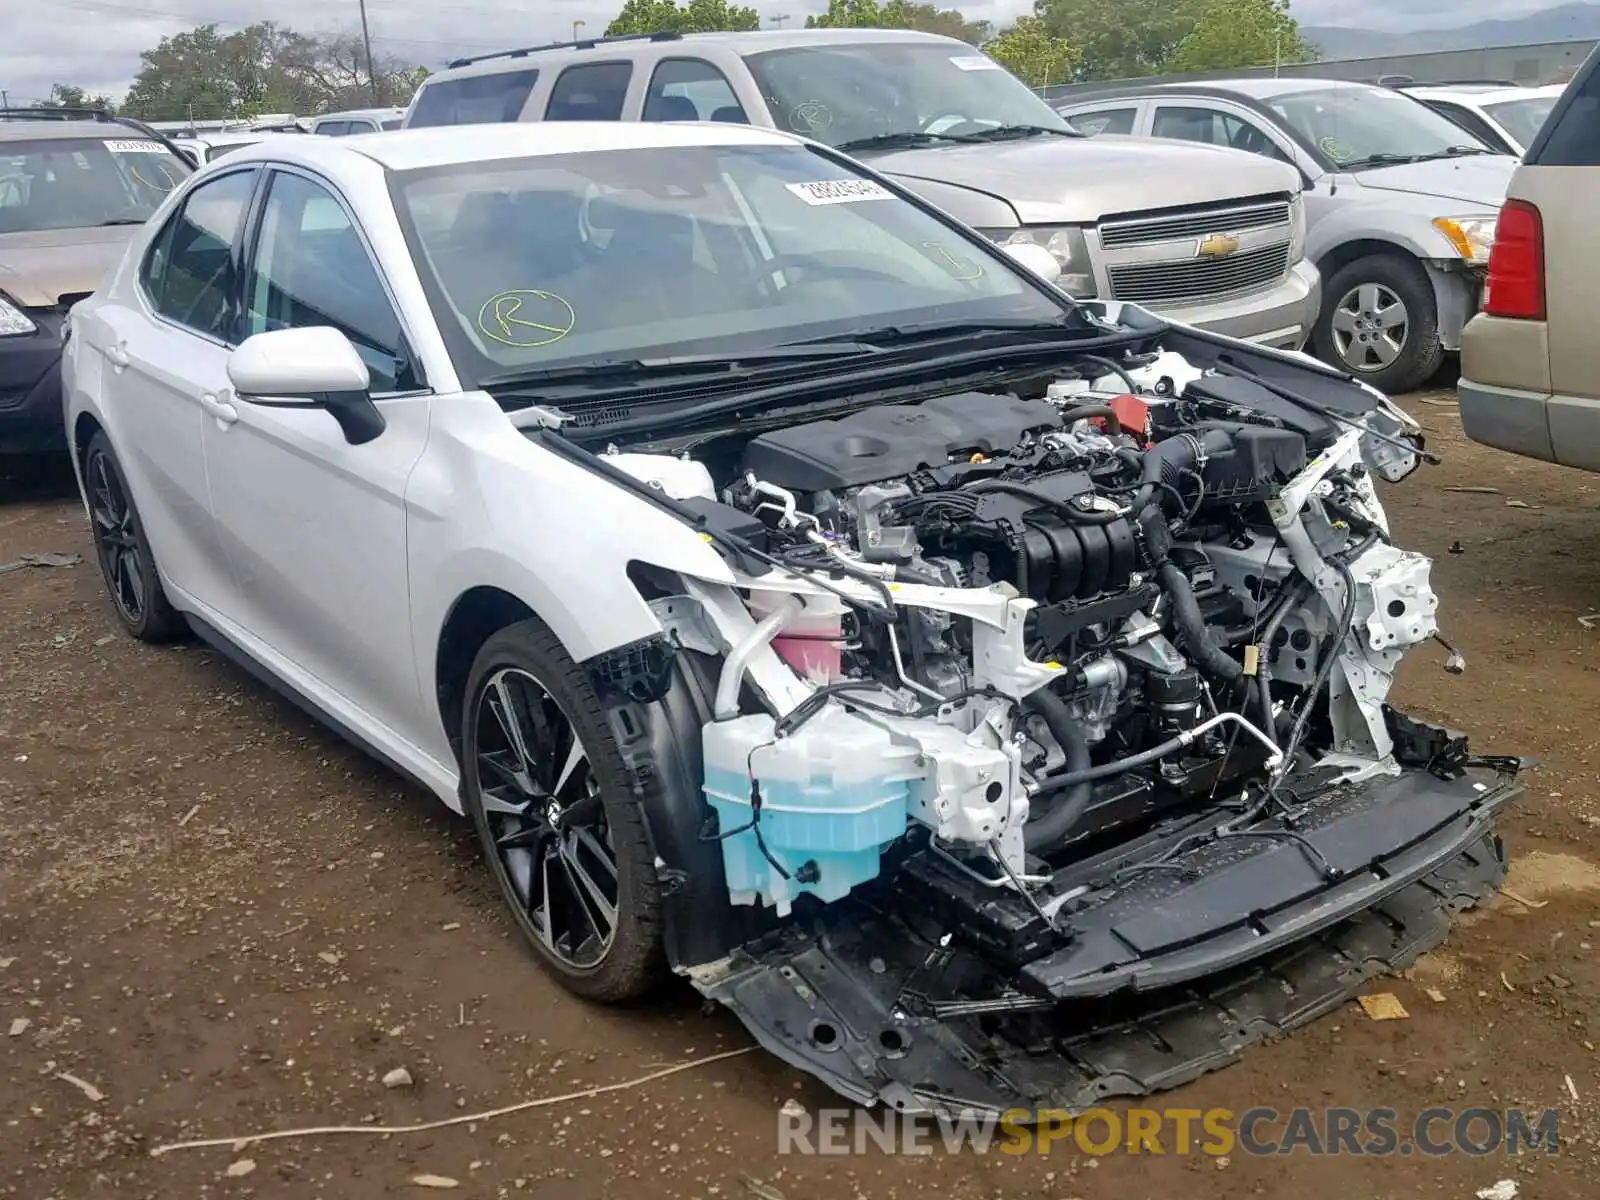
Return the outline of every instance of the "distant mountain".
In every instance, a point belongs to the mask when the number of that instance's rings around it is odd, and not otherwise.
[[[1320,48],[1323,59],[1345,59],[1435,51],[1471,49],[1510,45],[1594,39],[1600,40],[1600,4],[1572,3],[1514,18],[1490,20],[1444,29],[1423,29],[1401,32],[1338,27],[1301,26],[1301,35]]]

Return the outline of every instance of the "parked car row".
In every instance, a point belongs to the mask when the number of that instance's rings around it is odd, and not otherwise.
[[[163,139],[165,147],[199,167],[281,133],[343,137],[404,128],[530,121],[700,121],[746,123],[795,133],[852,154],[1005,247],[1030,249],[1031,261],[1073,298],[1136,304],[1198,328],[1283,349],[1306,349],[1385,391],[1403,392],[1431,377],[1479,308],[1498,214],[1520,147],[1553,98],[1494,85],[1396,88],[1308,79],[1259,79],[1103,89],[1052,109],[994,61],[951,39],[908,31],[797,30],[591,39],[463,59],[425,80],[408,109],[374,109]],[[13,221],[21,221],[29,174],[12,176]]]

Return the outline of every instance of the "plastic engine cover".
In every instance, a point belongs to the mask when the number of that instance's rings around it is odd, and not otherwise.
[[[783,739],[775,738],[773,718],[755,714],[704,726],[705,795],[717,817],[727,884],[733,904],[769,904],[786,916],[796,895],[807,893],[829,902],[841,899],[853,888],[878,876],[882,849],[906,833],[910,779],[921,774],[913,765],[916,749],[895,744],[887,732],[830,705]],[[752,805],[752,776],[760,794],[759,814]]]

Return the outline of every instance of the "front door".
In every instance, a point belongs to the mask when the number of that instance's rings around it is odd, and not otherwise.
[[[227,419],[206,421],[204,443],[214,512],[233,567],[235,595],[230,611],[267,665],[354,724],[358,733],[382,744],[382,731],[416,730],[422,713],[412,648],[406,546],[405,486],[426,442],[430,402],[406,346],[399,319],[349,205],[322,180],[280,168],[271,174],[245,259],[242,335],[294,327],[332,326],[348,336],[370,368],[372,393],[388,424],[382,435],[364,445],[350,445],[331,415],[315,405],[265,404],[229,392]]]

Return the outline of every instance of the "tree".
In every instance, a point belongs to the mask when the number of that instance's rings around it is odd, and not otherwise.
[[[1064,39],[1050,34],[1044,22],[1037,17],[1023,16],[1013,26],[983,46],[984,51],[992,58],[1006,66],[1012,73],[1034,88],[1042,88],[1053,83],[1063,83],[1072,79],[1081,59],[1081,53]]]
[[[953,37],[979,46],[988,38],[991,28],[987,21],[970,21],[956,9],[941,9],[931,3],[915,3],[910,0],[830,0],[826,13],[807,17],[807,28],[890,28],[911,29]]]
[[[607,36],[664,32],[684,33],[729,30],[756,30],[760,28],[760,16],[754,8],[729,4],[727,0],[687,0],[686,7],[680,7],[678,0],[628,0],[604,31]]]
[[[1095,80],[1139,77],[1161,73],[1179,44],[1194,29],[1198,15],[1208,0],[1071,0],[1036,0],[1036,13],[1051,36],[1063,38],[1082,50],[1082,57],[1076,80]]]
[[[1297,22],[1288,12],[1288,0],[1213,0],[1201,14],[1191,32],[1179,43],[1165,67],[1169,72],[1200,72],[1285,63],[1314,61],[1317,50],[1301,36]]]
[[[88,95],[84,88],[56,83],[52,85],[51,92],[48,99],[36,102],[32,107],[45,110],[56,109],[97,109],[110,113],[116,112],[115,104],[109,96],[102,94]]]
[[[352,32],[310,37],[271,22],[263,22],[223,37],[212,24],[167,37],[141,55],[143,65],[122,105],[126,113],[149,120],[243,118],[271,111],[309,115],[343,108],[404,103],[416,89],[418,68],[388,55],[374,58],[375,85],[368,79],[359,37]]]

